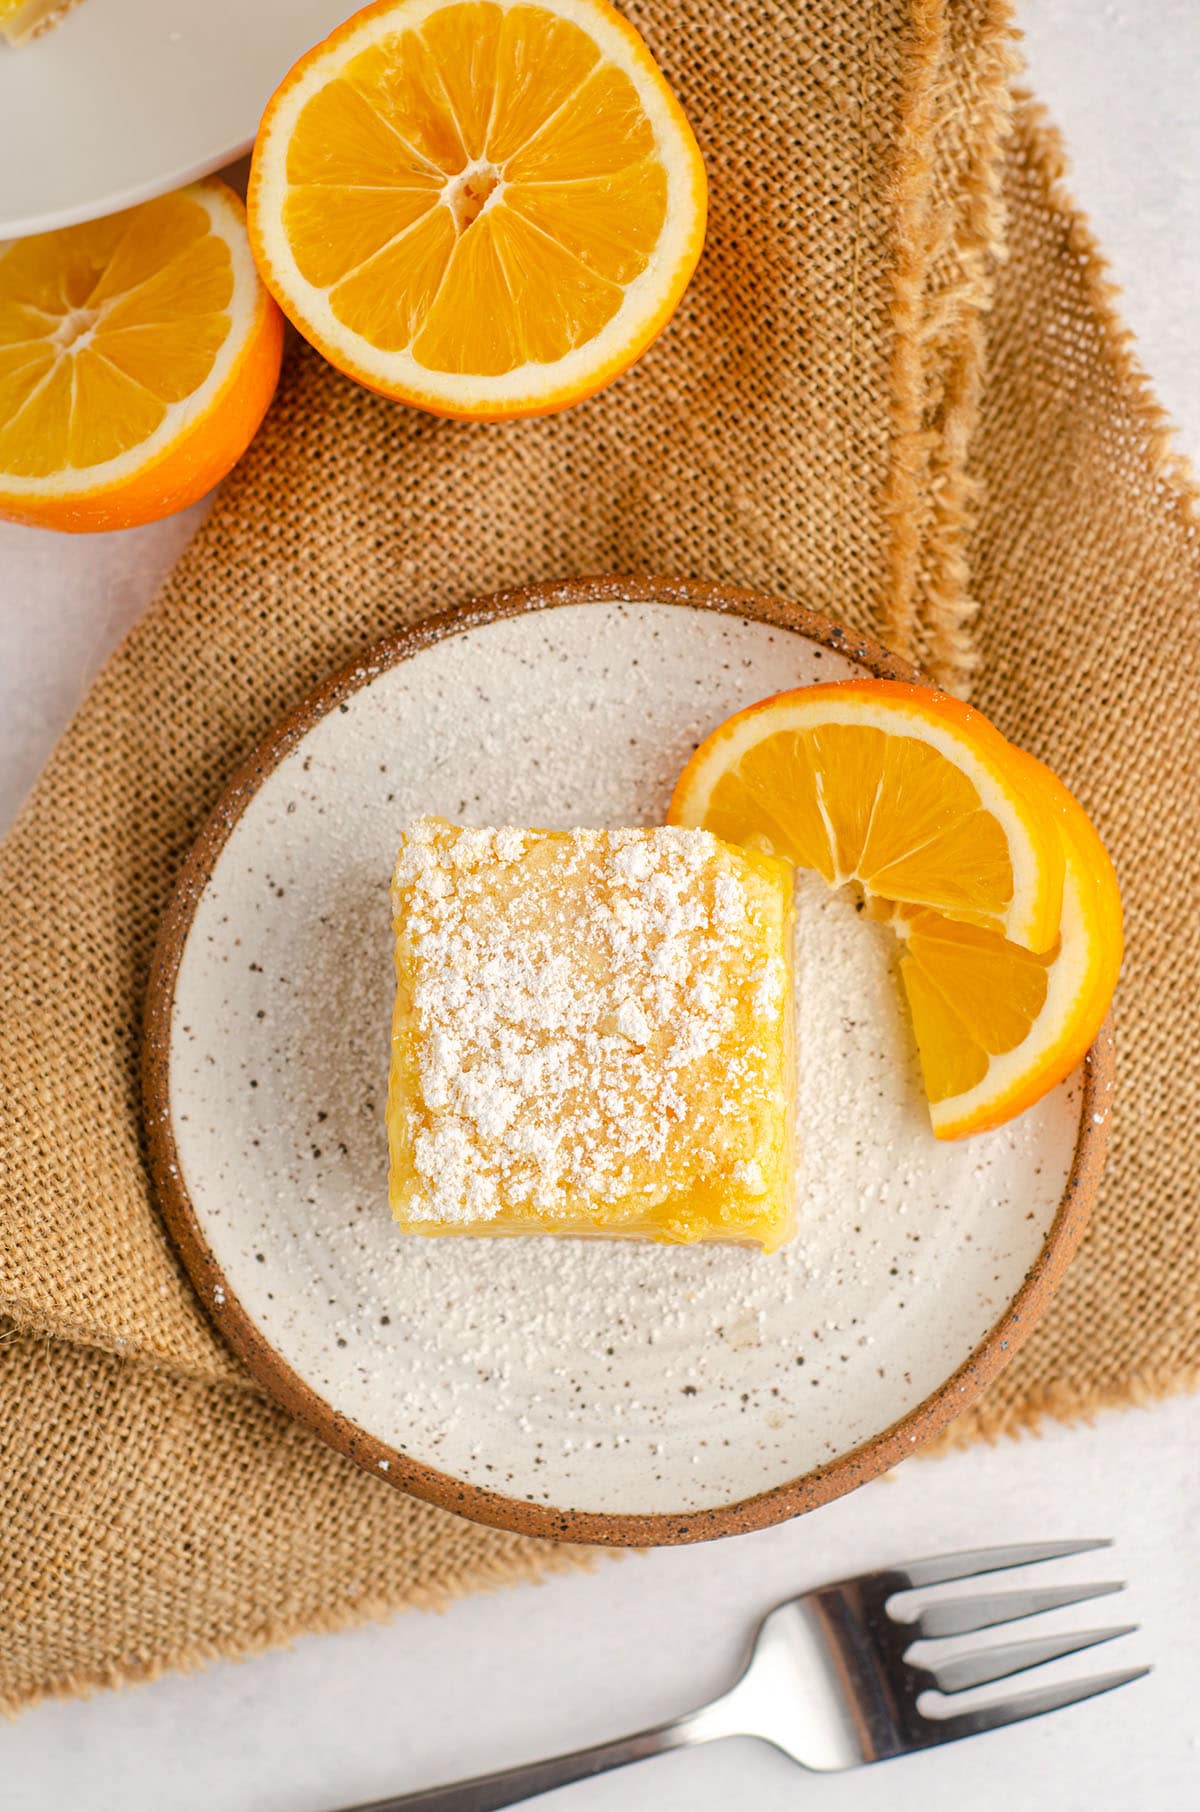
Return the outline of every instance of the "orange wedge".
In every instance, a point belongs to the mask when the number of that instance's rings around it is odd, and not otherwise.
[[[114,216],[17,241],[0,248],[0,515],[28,523],[75,531],[123,528],[162,517],[200,498],[229,471],[251,441],[277,385],[282,347],[282,317],[256,274],[239,198],[221,181],[208,180]]]
[[[1103,1022],[1115,986],[1122,952],[1121,908],[1115,873],[1093,825],[1063,784],[1038,761],[1011,746],[979,713],[931,689],[883,681],[855,681],[781,694],[732,717],[702,744],[679,778],[669,821],[704,827],[732,842],[760,846],[821,874],[832,887],[853,883],[902,939],[901,963],[935,1135],[947,1140],[991,1128],[1020,1113],[1071,1072]]]
[[[1122,909],[1115,871],[1093,824],[1062,782],[1033,757],[1019,753],[1033,784],[1047,791],[1065,847],[1065,873],[1059,937],[1050,952],[1037,956],[995,935],[926,912],[898,913],[892,922],[904,943],[900,968],[911,1012],[934,1129],[939,1138],[950,1139],[989,1129],[1017,1115],[1068,1076],[1083,1057],[1103,1023],[1117,982],[1123,951]]]
[[[981,714],[942,692],[901,682],[867,680],[814,686],[774,696],[728,719],[700,746],[680,777],[670,806],[670,822],[705,827],[729,842],[754,844],[822,874],[832,887],[855,881],[868,899],[930,909],[993,932],[1035,952],[1049,949],[1058,934],[1064,860],[1047,789],[1031,784],[1010,745]]]
[[[560,410],[608,384],[643,352],[672,315],[701,253],[707,188],[701,156],[685,117],[640,36],[603,0],[546,0],[510,6],[475,0],[384,0],[356,15],[295,64],[267,105],[256,140],[248,200],[251,240],[264,279],[297,327],[332,363],[372,389],[443,415],[493,421]]]

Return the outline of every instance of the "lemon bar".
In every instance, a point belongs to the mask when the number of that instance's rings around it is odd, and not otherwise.
[[[397,981],[387,1110],[392,1214],[407,1232],[426,1235],[556,1235],[636,1238],[671,1243],[734,1241],[775,1250],[793,1227],[791,962],[792,868],[773,856],[732,848],[705,831],[464,829],[427,817],[405,831],[392,883]]]

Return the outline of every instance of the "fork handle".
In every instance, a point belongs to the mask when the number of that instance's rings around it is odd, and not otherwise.
[[[704,1729],[696,1716],[688,1716],[618,1739],[604,1742],[570,1753],[453,1783],[382,1799],[354,1807],[343,1808],[341,1812],[492,1812],[530,1799],[562,1786],[700,1741],[722,1732]]]

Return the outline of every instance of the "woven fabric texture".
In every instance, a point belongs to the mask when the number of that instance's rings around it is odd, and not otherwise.
[[[446,424],[381,403],[295,347],[268,422],[154,607],[102,674],[0,855],[0,1201],[0,1661],[0,1706],[153,1673],[563,1565],[580,1554],[462,1523],[362,1474],[264,1402],[211,1331],[161,1230],[144,1165],[136,1078],[142,994],[157,922],[179,862],[237,759],[314,682],[378,635],[464,597],[536,578],[624,568],[730,580],[794,597],[896,641],[945,680],[962,684],[981,655],[978,694],[1006,728],[1058,763],[1096,811],[1124,866],[1134,937],[1121,1011],[1124,1109],[1109,1189],[1093,1232],[1049,1320],[963,1428],[984,1435],[1184,1382],[1199,1359],[1200,1246],[1189,1235],[1188,1177],[1198,1168],[1174,1044],[1157,1029],[1164,985],[1189,975],[1182,859],[1188,791],[1184,608],[1199,575],[1186,498],[1118,333],[1090,241],[1057,192],[1052,147],[1026,117],[1005,163],[1010,35],[1006,7],[983,0],[880,0],[878,5],[643,0],[629,6],[688,107],[709,165],[714,205],[705,260],[676,320],[644,362],[609,392],[560,418],[497,429]],[[1154,729],[1126,765],[1111,722]],[[982,389],[983,320],[995,283],[992,376]],[[996,278],[1005,167],[1012,256]],[[1170,894],[1153,862],[1171,849]],[[1182,1001],[1171,1039],[1191,1031]]]

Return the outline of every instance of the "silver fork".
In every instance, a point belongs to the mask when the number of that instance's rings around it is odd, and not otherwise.
[[[1139,1626],[1125,1625],[1037,1637],[931,1661],[908,1659],[916,1642],[965,1635],[1122,1590],[1122,1582],[1035,1588],[944,1599],[904,1616],[890,1604],[901,1593],[1108,1547],[1107,1539],[1004,1546],[916,1560],[844,1580],[789,1599],[765,1615],[754,1638],[748,1663],[734,1687],[711,1704],[672,1721],[575,1752],[455,1783],[345,1808],[343,1812],[494,1812],[569,1783],[682,1747],[734,1735],[751,1735],[772,1744],[808,1770],[838,1771],[914,1752],[1019,1722],[1096,1696],[1148,1674],[1151,1668],[1138,1667],[1029,1691],[982,1707],[939,1715],[920,1710],[919,1699],[931,1689],[949,1695],[999,1680],[1127,1634]]]

